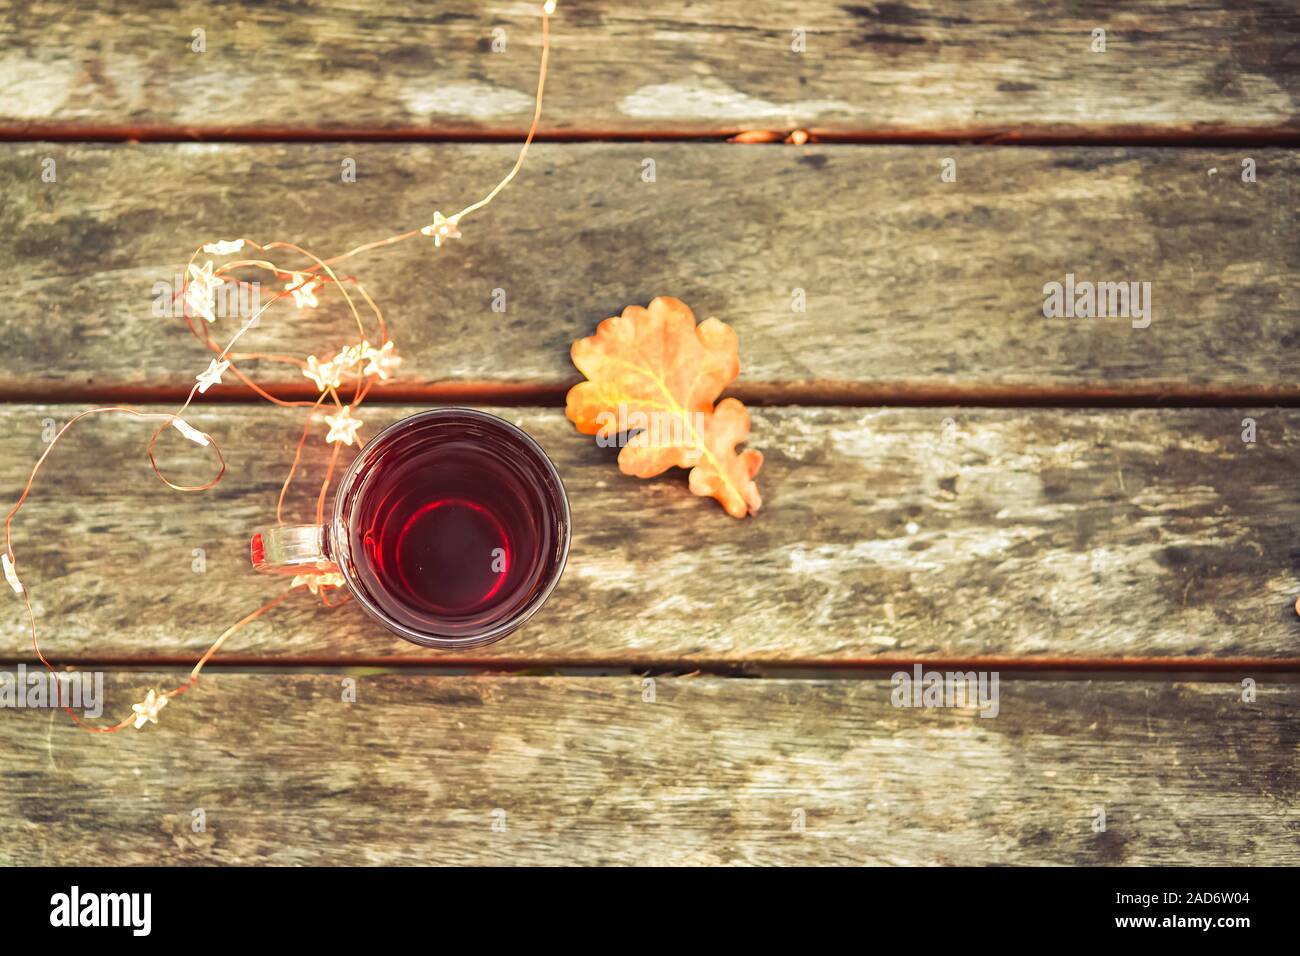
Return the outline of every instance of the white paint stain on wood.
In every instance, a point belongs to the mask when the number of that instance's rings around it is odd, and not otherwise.
[[[44,63],[20,54],[11,54],[0,59],[0,115],[22,119],[41,119],[62,108],[70,96],[76,70],[75,66],[68,62]]]
[[[534,107],[532,95],[511,89],[498,87],[479,82],[466,82],[436,85],[422,88],[413,84],[405,84],[398,95],[408,111],[418,116],[455,116],[473,119],[484,120],[530,112]]]
[[[644,119],[668,118],[744,122],[762,120],[773,120],[789,125],[801,123],[830,114],[843,116],[861,114],[863,110],[839,99],[807,100],[779,103],[746,94],[714,78],[705,77],[644,86],[623,98],[619,110],[626,116]]]

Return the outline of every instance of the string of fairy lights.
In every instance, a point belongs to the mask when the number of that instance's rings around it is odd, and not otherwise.
[[[461,236],[460,225],[469,216],[485,208],[520,172],[540,122],[550,46],[550,20],[556,0],[547,0],[541,7],[541,50],[532,120],[513,167],[486,195],[449,216],[437,210],[428,225],[361,245],[325,260],[293,242],[277,241],[262,244],[245,237],[204,243],[189,257],[182,288],[177,291],[189,329],[214,356],[197,376],[184,401],[174,413],[150,412],[123,406],[93,407],[72,417],[55,434],[33,466],[21,494],[6,516],[0,562],[7,583],[24,602],[34,653],[52,675],[59,672],[40,648],[30,588],[21,578],[13,544],[13,520],[31,494],[36,478],[61,438],[82,420],[98,415],[121,415],[158,424],[146,446],[152,470],[168,488],[183,492],[201,492],[214,488],[226,471],[226,461],[214,436],[195,427],[183,416],[194,401],[229,374],[273,405],[310,409],[276,505],[276,522],[282,524],[285,499],[314,431],[332,449],[316,503],[316,523],[323,523],[326,499],[344,446],[359,445],[362,420],[355,414],[373,388],[392,381],[401,362],[379,306],[355,277],[338,273],[337,267],[360,254],[420,237],[430,238],[435,249]],[[356,325],[358,338],[324,359],[312,354],[304,358],[233,350],[242,338],[260,326],[264,313],[286,299],[299,311],[318,308],[321,295],[337,290]],[[77,726],[91,733],[110,733],[155,722],[167,703],[195,686],[202,670],[230,637],[280,604],[294,592],[306,589],[331,608],[345,602],[347,595],[333,601],[329,595],[344,586],[339,573],[322,568],[294,576],[288,588],[223,631],[200,657],[184,682],[166,692],[152,687],[124,718],[109,724],[90,723],[59,699],[60,704]],[[217,299],[225,283],[247,284],[234,273],[247,274],[256,270],[282,284],[282,290],[250,314],[223,345],[213,336]],[[156,460],[156,445],[170,427],[190,441],[213,452],[218,468],[215,476],[201,485],[177,484],[164,475]],[[263,389],[238,366],[251,361],[296,365],[320,392],[314,401],[284,401]],[[286,253],[301,260],[291,269],[270,257]],[[351,400],[345,402],[339,392],[349,383]]]

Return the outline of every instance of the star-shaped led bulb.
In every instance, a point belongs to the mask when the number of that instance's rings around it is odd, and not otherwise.
[[[350,407],[344,406],[336,416],[325,415],[325,420],[330,427],[326,439],[327,443],[340,442],[347,445],[352,445],[356,441],[357,431],[362,424],[361,420],[352,417]]]
[[[135,713],[134,726],[136,730],[142,728],[146,722],[157,724],[158,713],[168,704],[168,697],[164,694],[159,696],[155,689],[150,689],[143,702],[132,705],[132,709]]]
[[[285,291],[292,293],[295,304],[300,310],[305,307],[314,308],[319,304],[313,290],[319,285],[319,280],[309,277],[303,273],[293,273],[291,281],[284,286]]]
[[[433,237],[435,247],[441,247],[443,240],[461,238],[462,235],[457,226],[459,216],[446,217],[439,211],[435,211],[433,223],[420,229],[422,234]]]
[[[196,377],[198,383],[198,390],[200,394],[205,393],[210,386],[221,383],[221,375],[231,365],[228,360],[217,361],[213,359],[207,369]]]
[[[390,374],[401,364],[402,360],[394,351],[394,344],[391,340],[385,342],[381,348],[376,349],[367,341],[363,341],[361,356],[367,363],[363,370],[365,376],[375,375],[382,381],[387,380]]]

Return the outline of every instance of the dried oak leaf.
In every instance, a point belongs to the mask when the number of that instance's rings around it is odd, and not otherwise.
[[[595,335],[575,341],[570,352],[575,366],[588,379],[569,390],[565,413],[581,433],[596,435],[600,444],[610,444],[632,432],[617,457],[621,472],[636,477],[653,477],[674,466],[691,469],[688,486],[694,494],[716,498],[730,515],[740,518],[758,511],[762,500],[753,478],[762,465],[762,453],[752,449],[738,453],[735,446],[747,439],[750,424],[747,410],[737,399],[727,399],[714,408],[714,401],[739,372],[738,341],[733,329],[713,317],[697,324],[692,310],[675,297],[656,297],[646,309],[635,305],[599,323]]]

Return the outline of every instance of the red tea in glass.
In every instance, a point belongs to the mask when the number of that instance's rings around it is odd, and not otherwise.
[[[536,612],[557,584],[566,560],[570,535],[568,502],[557,471],[540,447],[525,432],[495,416],[473,409],[451,408],[420,413],[385,428],[364,447],[341,481],[331,523],[325,527],[278,527],[253,536],[253,563],[260,571],[299,572],[325,564],[336,566],[359,603],[382,623],[410,641],[426,646],[467,647],[490,643],[513,631]]]

